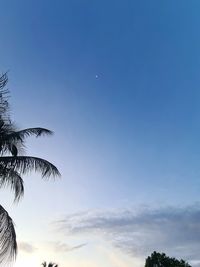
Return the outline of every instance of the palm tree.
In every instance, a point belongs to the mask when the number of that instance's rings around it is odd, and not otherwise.
[[[4,89],[8,81],[7,74],[3,74],[0,78],[0,187],[5,187],[9,186],[14,192],[14,201],[18,201],[24,195],[24,189],[22,175],[28,173],[33,170],[41,172],[42,178],[47,178],[51,176],[59,176],[60,174],[57,168],[49,162],[43,159],[35,157],[21,155],[20,152],[25,148],[25,139],[30,136],[34,135],[37,137],[44,135],[53,135],[50,130],[42,128],[29,128],[19,131],[10,118],[9,114],[8,91]],[[0,262],[7,260],[12,260],[16,257],[17,249],[16,235],[14,225],[12,220],[5,209],[0,204]],[[56,267],[55,265],[50,267]]]
[[[44,261],[41,265],[44,267],[58,267],[58,264],[51,262],[48,263],[48,265],[46,261]]]

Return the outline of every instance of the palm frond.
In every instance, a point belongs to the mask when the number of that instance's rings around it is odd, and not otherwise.
[[[15,131],[7,135],[6,138],[10,140],[11,141],[23,141],[24,139],[24,138],[34,135],[37,137],[47,135],[52,135],[53,133],[53,132],[49,130],[44,128],[37,127],[35,128],[29,128],[18,131]]]
[[[0,76],[0,117],[6,119],[4,120],[9,120],[9,116],[8,112],[9,110],[8,95],[9,91],[6,89],[5,88],[6,85],[8,81],[8,78],[7,73],[5,73]]]
[[[43,159],[35,157],[25,156],[20,156],[14,157],[10,156],[6,156],[4,157],[0,157],[0,163],[3,167],[8,168],[13,168],[13,170],[18,172],[20,174],[24,174],[28,172],[33,171],[40,172],[43,178],[47,178],[51,176],[56,177],[56,176],[60,176],[60,174],[57,168],[51,163]]]
[[[6,85],[8,81],[8,79],[7,72],[5,73],[3,73],[0,78],[0,89],[3,89]]]
[[[0,133],[1,139],[4,135],[5,136],[15,131],[16,131],[16,126],[10,121],[5,121],[4,119],[0,118]]]
[[[0,141],[1,149],[4,153],[7,151],[11,152],[13,155],[12,150],[14,144],[15,146],[23,144],[26,137],[29,137],[34,135],[37,137],[47,135],[51,135],[54,133],[53,132],[47,129],[38,127],[36,128],[28,128],[23,130],[17,131],[12,126],[11,128],[12,124],[8,125],[5,124],[0,127]]]
[[[19,152],[24,148],[25,139],[30,136],[34,136],[39,137],[43,135],[51,135],[52,131],[40,127],[32,128],[28,128],[20,131],[11,120],[9,112],[9,104],[8,100],[9,96],[9,90],[6,89],[6,85],[8,81],[7,73],[0,75],[0,188],[9,186],[14,192],[15,197],[14,200],[17,201],[23,196],[24,192],[23,179],[22,181],[21,175],[29,172],[33,170],[40,172],[43,178],[53,176],[60,176],[58,169],[51,163],[41,158],[24,156],[18,156]],[[14,260],[17,252],[17,247],[16,236],[13,222],[4,208],[0,204],[0,264],[5,261]],[[57,267],[59,266],[51,262],[49,267]],[[47,267],[47,263],[45,262],[42,267]],[[11,154],[13,156],[7,156]]]
[[[13,168],[3,167],[0,164],[0,188],[3,187],[9,187],[10,185],[11,190],[14,191],[14,196],[15,194],[14,201],[19,201],[22,196],[23,198],[24,193],[24,189],[23,180],[17,171],[13,170]]]
[[[0,116],[0,150],[1,154],[8,152],[10,152],[10,149],[14,142],[10,141],[8,137],[7,136],[15,131],[15,127],[13,123],[10,121],[5,121],[2,117],[1,119],[1,115]],[[1,114],[1,111],[0,113]]]
[[[6,210],[0,205],[0,263],[4,262],[5,261],[11,261],[15,259],[17,252],[17,248],[16,235],[14,227],[14,224],[11,218],[8,214]]]

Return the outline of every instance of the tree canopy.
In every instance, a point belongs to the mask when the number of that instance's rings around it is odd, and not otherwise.
[[[182,260],[178,260],[175,258],[167,256],[166,255],[165,253],[159,253],[155,251],[150,255],[152,256],[148,256],[145,263],[145,267],[191,267],[188,263],[181,259]]]

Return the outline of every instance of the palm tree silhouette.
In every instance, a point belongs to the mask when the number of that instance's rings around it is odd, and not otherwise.
[[[42,128],[28,128],[23,130],[19,130],[10,119],[9,113],[8,90],[5,89],[8,79],[6,72],[0,78],[0,187],[10,187],[14,194],[14,201],[17,202],[23,196],[24,192],[23,180],[21,176],[28,173],[33,170],[41,172],[42,178],[47,178],[51,176],[59,176],[60,174],[57,168],[49,162],[41,158],[19,155],[25,149],[25,139],[28,137],[33,135],[37,137],[45,135],[53,135],[50,130]],[[0,262],[7,260],[12,260],[16,258],[17,248],[16,235],[14,225],[12,220],[5,209],[0,204]],[[48,266],[51,267],[58,267],[56,266]]]
[[[58,267],[58,264],[51,262],[50,261],[47,265],[47,263],[45,260],[42,264],[43,267]]]

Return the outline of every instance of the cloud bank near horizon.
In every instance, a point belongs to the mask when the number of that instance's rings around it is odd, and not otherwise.
[[[160,252],[164,252],[171,256],[177,257],[194,263],[193,265],[200,266],[200,258],[199,254],[200,246],[200,204],[181,208],[175,207],[166,207],[153,210],[149,209],[144,209],[138,212],[132,209],[127,209],[116,211],[87,211],[65,216],[63,219],[55,222],[56,227],[63,233],[67,235],[90,235],[103,237],[115,247],[127,254],[134,257],[145,257],[155,250]]]
[[[59,242],[52,242],[51,244],[53,248],[54,251],[57,252],[61,253],[62,251],[62,253],[73,251],[81,248],[87,245],[87,243],[82,243],[75,246],[71,246],[65,243]]]

